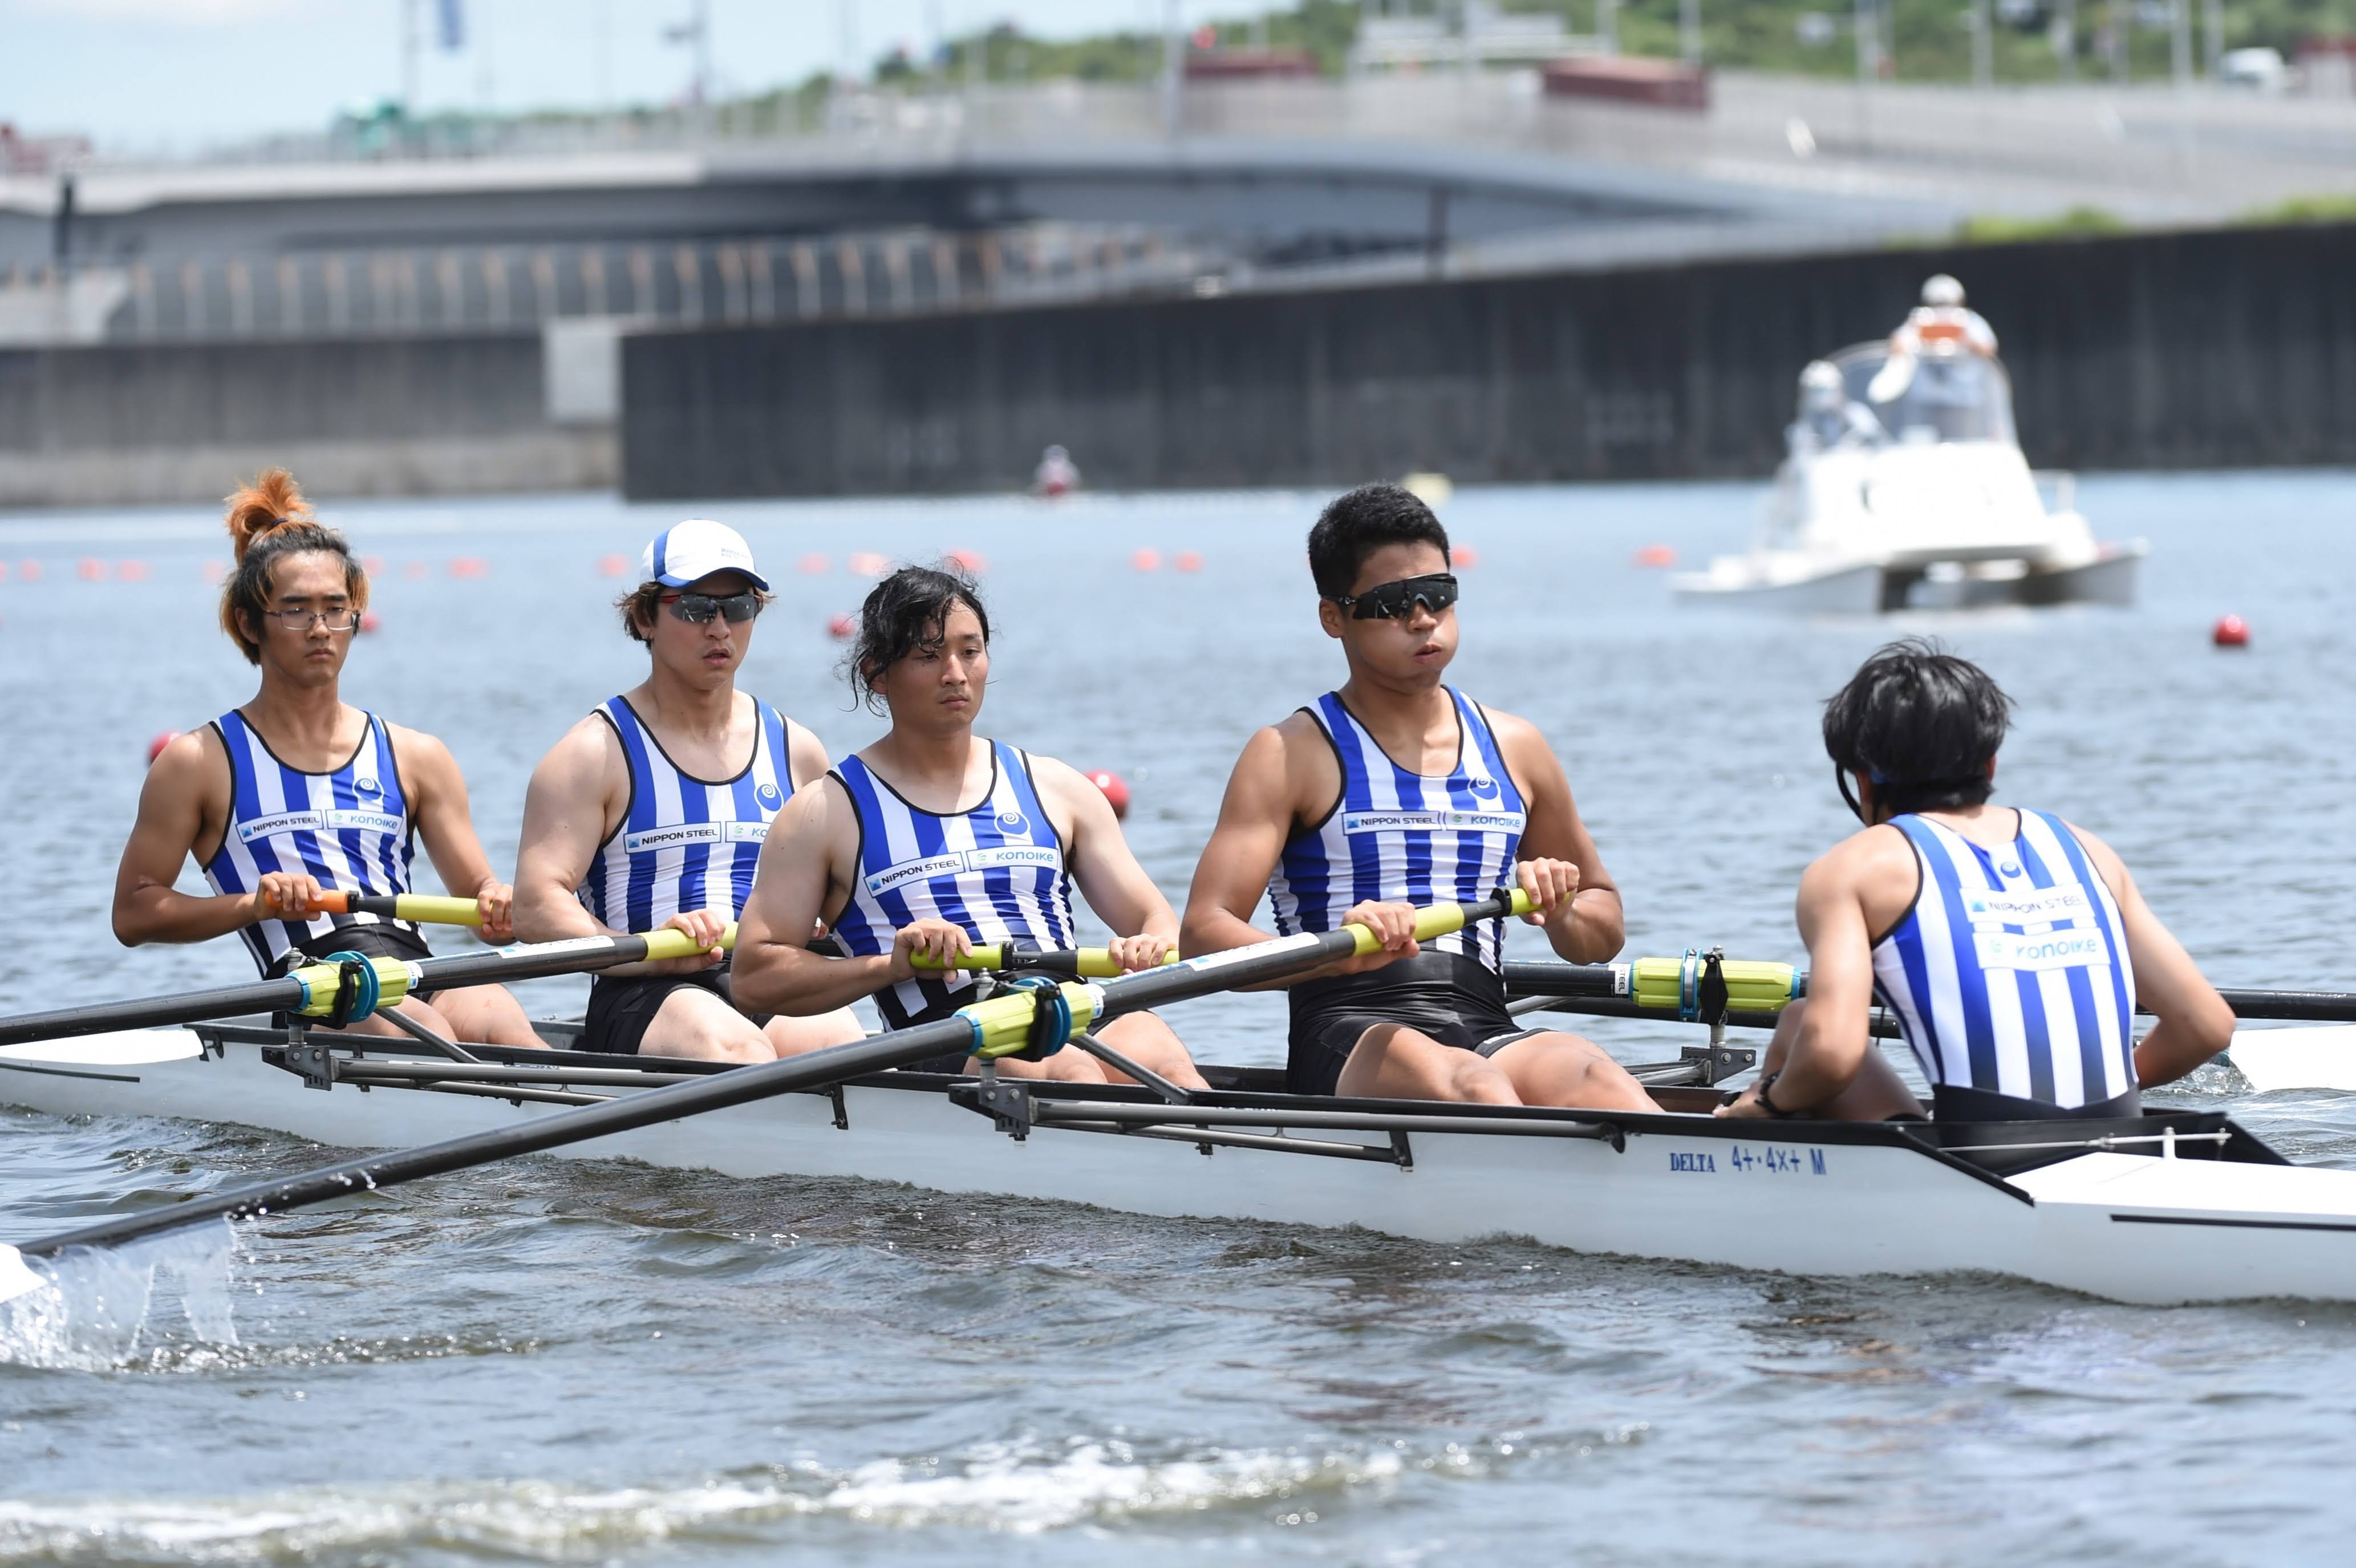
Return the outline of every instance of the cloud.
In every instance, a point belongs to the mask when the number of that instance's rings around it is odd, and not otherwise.
[[[26,13],[51,15],[96,21],[128,21],[171,24],[190,27],[227,27],[283,16],[311,8],[309,0],[17,0],[17,8]]]

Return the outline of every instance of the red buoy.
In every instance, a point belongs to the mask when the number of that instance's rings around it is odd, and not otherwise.
[[[1677,557],[1674,549],[1665,544],[1651,544],[1635,551],[1633,561],[1637,567],[1646,569],[1666,569],[1676,566]]]
[[[1130,805],[1130,794],[1128,786],[1119,774],[1104,770],[1097,770],[1085,774],[1089,782],[1100,789],[1107,798],[1118,820],[1125,817]]]
[[[891,570],[888,557],[873,552],[861,551],[852,553],[846,559],[846,568],[851,574],[864,578],[882,578]]]
[[[25,581],[39,581],[43,575],[43,567],[38,560],[27,559],[19,563],[18,575]]]
[[[361,557],[362,569],[365,574],[370,577],[381,576],[386,571],[386,561],[380,555],[370,554]]]
[[[363,611],[358,624],[358,631],[362,635],[374,634],[380,630],[380,621],[374,611]]]
[[[1171,565],[1178,571],[1190,573],[1199,571],[1203,565],[1203,558],[1200,552],[1191,549],[1178,551],[1172,559]]]
[[[798,564],[799,571],[805,575],[823,575],[830,570],[831,560],[826,554],[812,552],[800,555]]]
[[[1465,569],[1478,568],[1480,558],[1477,549],[1470,546],[1457,545],[1451,548],[1450,560],[1451,567]]]
[[[830,617],[828,623],[828,635],[835,640],[848,640],[856,635],[859,624],[857,617],[848,613],[838,613]]]
[[[106,564],[102,560],[92,558],[82,558],[77,561],[76,570],[77,576],[83,581],[103,581],[108,574]]]
[[[1142,572],[1157,571],[1162,567],[1162,557],[1158,550],[1149,547],[1140,549],[1132,552],[1130,562],[1133,570]]]
[[[486,578],[489,573],[489,564],[481,558],[467,556],[451,558],[446,566],[450,576],[456,579],[476,580]]]
[[[2220,648],[2243,648],[2249,645],[2250,630],[2245,621],[2239,615],[2229,613],[2220,618],[2212,626],[2212,645]]]
[[[978,577],[986,573],[989,568],[988,560],[978,552],[960,548],[948,550],[944,559],[948,565],[966,575]]]
[[[149,563],[142,560],[127,560],[118,563],[117,575],[121,581],[146,581],[151,574]]]
[[[157,734],[150,741],[146,750],[146,762],[152,765],[168,745],[178,737],[181,732],[167,731]]]
[[[630,562],[624,555],[617,553],[607,553],[600,557],[597,565],[600,575],[610,579],[624,577],[630,570]]]

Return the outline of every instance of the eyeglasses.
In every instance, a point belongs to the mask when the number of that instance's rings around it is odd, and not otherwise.
[[[1417,604],[1437,614],[1457,603],[1460,592],[1459,580],[1451,573],[1435,573],[1398,580],[1376,586],[1359,595],[1330,595],[1332,602],[1352,611],[1354,619],[1390,619],[1407,616]]]
[[[749,621],[760,613],[762,606],[758,592],[749,591],[727,596],[717,596],[691,592],[663,595],[662,602],[669,606],[671,614],[684,622],[699,624],[710,623],[716,615],[723,617],[728,624],[738,624]]]
[[[316,624],[331,633],[350,632],[359,624],[359,612],[348,606],[329,609],[298,607],[262,611],[262,615],[293,632],[305,633]]]

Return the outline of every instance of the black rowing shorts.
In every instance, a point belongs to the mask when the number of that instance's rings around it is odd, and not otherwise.
[[[599,976],[594,981],[577,1050],[629,1055],[639,1054],[645,1033],[670,994],[685,987],[707,990],[734,1007],[729,973],[724,967],[684,975],[614,977]],[[745,1014],[757,1026],[765,1027],[775,1014]]]
[[[1404,1025],[1450,1046],[1485,1055],[1544,1030],[1525,1028],[1508,1012],[1501,976],[1476,960],[1460,954],[1427,951],[1374,971],[1297,985],[1288,992],[1290,1008],[1287,1087],[1294,1094],[1333,1095],[1349,1056],[1367,1029],[1380,1024]]]

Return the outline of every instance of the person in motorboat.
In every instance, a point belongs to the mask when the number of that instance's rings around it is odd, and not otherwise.
[[[857,1019],[840,1008],[807,1018],[776,1018],[735,1005],[721,939],[749,897],[763,841],[786,805],[829,769],[829,757],[815,735],[735,685],[759,614],[772,596],[743,537],[719,522],[690,518],[663,530],[645,547],[637,586],[616,602],[623,631],[649,653],[648,677],[579,720],[537,765],[528,788],[519,859],[516,926],[534,942],[669,928],[687,932],[703,949],[694,956],[607,968],[594,981],[579,1048],[588,1051],[756,1062],[860,1038]]]
[[[1530,916],[1558,955],[1576,964],[1608,960],[1623,942],[1622,904],[1575,805],[1562,765],[1531,723],[1485,708],[1442,682],[1459,645],[1458,589],[1445,531],[1425,503],[1397,485],[1368,485],[1333,500],[1309,534],[1309,559],[1323,630],[1340,644],[1348,676],[1342,687],[1250,738],[1232,773],[1215,829],[1196,868],[1183,934],[1189,957],[1268,939],[1251,922],[1263,893],[1281,934],[1363,923],[1380,935],[1381,949],[1290,981],[1289,1088],[1299,1093],[1655,1110],[1635,1080],[1595,1044],[1565,1031],[1523,1029],[1508,1011],[1501,976],[1503,925],[1489,924],[1418,944],[1413,935],[1415,906],[1481,898],[1500,886],[1519,884],[1538,906]]]
[[[1793,455],[1852,447],[1880,445],[1888,440],[1887,432],[1869,408],[1848,398],[1841,370],[1829,361],[1819,359],[1805,366],[1799,379],[1799,418],[1786,434]]]
[[[198,942],[236,932],[266,977],[338,952],[414,962],[432,955],[416,925],[372,913],[323,909],[325,895],[396,896],[412,891],[412,859],[420,837],[447,890],[476,900],[487,941],[510,938],[511,888],[496,877],[471,822],[466,786],[459,766],[442,741],[343,702],[339,680],[369,600],[369,578],[341,533],[321,525],[285,469],[271,469],[228,499],[227,523],[235,559],[219,603],[221,628],[260,674],[260,688],[249,703],[166,743],[151,764],[116,877],[112,925],[123,944]],[[542,1046],[518,1001],[501,986],[409,992],[397,1010],[442,1037],[520,1047]],[[211,896],[179,892],[174,883],[192,855],[213,890]],[[352,1022],[352,1032],[400,1036],[397,1026],[373,1016]]]
[[[1060,497],[1078,487],[1081,473],[1065,447],[1052,444],[1045,449],[1034,473],[1032,488],[1033,494],[1044,498]]]
[[[1889,357],[1869,384],[1868,396],[1875,405],[1891,404],[1907,392],[1923,361],[1942,362],[1965,355],[1992,361],[1997,355],[1997,337],[1985,318],[1966,305],[1964,286],[1951,275],[1939,273],[1924,281],[1920,303],[1890,336]],[[1958,376],[1958,387],[1976,388],[1976,377]]]
[[[1717,1114],[1742,1117],[1812,1116],[1865,1120],[1922,1115],[1923,1108],[1868,1036],[1870,1007],[1890,1009],[1930,1085],[1939,1119],[1987,1121],[2137,1115],[2140,1089],[2183,1077],[2230,1044],[2235,1017],[2146,902],[2120,857],[2099,838],[2048,812],[1988,804],[2012,705],[1984,670],[1924,641],[1906,640],[1879,649],[1826,706],[1822,731],[1843,797],[1865,827],[1814,863],[1801,879],[1796,918],[1809,955],[1807,997],[1786,1006],[1755,1083]],[[2138,1045],[2132,1026],[2138,1003],[2159,1021]]]
[[[871,997],[885,1026],[895,1029],[940,1019],[980,997],[975,976],[950,966],[977,946],[1003,944],[1053,950],[1076,946],[1073,886],[1116,934],[1108,951],[1125,972],[1160,965],[1177,945],[1178,916],[1130,851],[1103,791],[1066,763],[975,734],[991,670],[989,616],[974,582],[952,571],[908,566],[885,578],[867,595],[846,669],[856,699],[891,721],[889,731],[790,801],[763,852],[736,951],[737,993],[746,1005],[806,1014]],[[1106,1045],[1183,1088],[1205,1086],[1175,1033],[1157,1015],[1139,1011],[1095,1031]],[[1008,1074],[1098,1083],[1129,1079],[1069,1044],[1036,1062],[1010,1059],[998,1064]],[[920,1070],[956,1072],[972,1066],[963,1054],[920,1062]],[[820,921],[831,931],[825,952],[810,950],[810,933]]]

